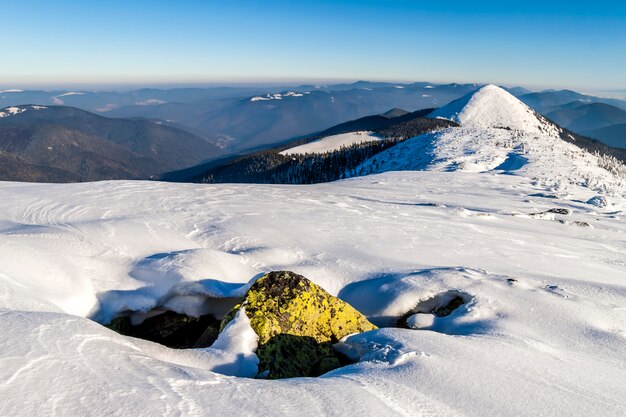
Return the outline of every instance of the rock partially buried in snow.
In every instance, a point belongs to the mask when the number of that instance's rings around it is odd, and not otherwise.
[[[107,327],[121,334],[151,341],[173,348],[209,347],[217,338],[220,322],[210,315],[206,315],[199,317],[192,317],[170,311],[166,311],[148,318],[140,324],[133,325],[129,316],[121,316],[114,319]]]
[[[252,328],[259,337],[257,353],[259,360],[259,376],[273,379],[294,377],[317,376],[343,365],[341,356],[334,351],[332,345],[347,335],[373,330],[377,328],[363,315],[347,303],[329,294],[323,289],[302,276],[289,271],[278,271],[269,273],[257,280],[247,293],[242,303],[234,308],[222,321],[222,329],[230,322],[240,308],[244,307]]]

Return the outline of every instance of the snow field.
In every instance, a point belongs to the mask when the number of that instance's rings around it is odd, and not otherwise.
[[[329,136],[309,143],[288,149],[279,153],[282,155],[302,154],[311,153],[322,153],[340,150],[343,147],[348,147],[352,145],[367,142],[377,142],[383,139],[372,132],[366,131],[359,131]]]

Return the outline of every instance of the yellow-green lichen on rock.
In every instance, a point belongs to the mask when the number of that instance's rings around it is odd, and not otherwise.
[[[377,329],[363,315],[347,303],[333,296],[303,276],[287,271],[276,271],[267,274],[256,281],[248,291],[242,303],[234,308],[222,321],[221,329],[234,317],[241,305],[245,305],[245,311],[252,327],[259,337],[258,348],[256,353],[260,361],[259,366],[259,373],[272,379],[305,376],[316,376],[336,368],[342,365],[340,356],[333,350],[332,345],[346,335]]]

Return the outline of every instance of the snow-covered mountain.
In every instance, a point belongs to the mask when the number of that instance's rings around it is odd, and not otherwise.
[[[596,191],[622,195],[626,182],[626,172],[623,165],[610,157],[593,154],[565,140],[563,130],[537,113],[506,91],[494,85],[488,85],[431,113],[430,117],[449,119],[459,123],[461,127],[452,127],[438,132],[409,139],[363,163],[354,173],[359,175],[398,170],[427,170],[444,171],[499,172],[524,176],[552,189],[566,191],[570,185],[582,185]]]
[[[626,412],[626,263],[623,164],[594,155],[564,140],[562,131],[498,87],[488,86],[431,114],[458,121],[459,126],[405,140],[362,164],[363,177],[306,186],[175,184],[133,181],[57,185],[0,182],[0,415],[238,415],[491,416],[584,415],[623,416]],[[215,314],[239,300],[248,283],[269,270],[290,270],[304,275],[365,313],[380,329],[347,337],[337,347],[352,353],[359,362],[317,377],[274,381],[247,378],[256,342],[248,324],[240,320],[211,348],[178,350],[120,335],[100,325],[125,311],[138,320],[165,310],[192,315]],[[427,305],[436,305],[457,293],[464,303],[445,318],[422,311],[406,319],[413,329],[392,327],[398,317]]]
[[[497,128],[513,129],[527,133],[542,134],[546,132],[554,133],[554,127],[548,123],[535,112],[515,97],[500,87],[493,85],[488,85],[459,99],[450,103],[431,113],[431,117],[436,117],[454,120],[462,126],[480,129]]]

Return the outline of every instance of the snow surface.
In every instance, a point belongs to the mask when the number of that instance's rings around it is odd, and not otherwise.
[[[149,99],[141,101],[137,101],[134,103],[135,105],[144,106],[158,105],[167,103],[167,101],[158,99],[151,98],[153,99]]]
[[[84,95],[87,93],[81,92],[74,92],[70,91],[59,95],[54,97],[62,97],[76,95]]]
[[[286,97],[301,97],[305,95],[310,94],[310,92],[304,92],[302,93],[291,91],[284,93],[267,94],[264,96],[255,96],[250,99],[251,102],[262,101],[281,100]]]
[[[626,414],[626,231],[626,199],[615,175],[596,165],[596,157],[578,152],[551,135],[468,125],[405,141],[365,167],[377,173],[394,169],[386,159],[397,158],[399,169],[427,169],[387,172],[330,183],[304,186],[168,184],[155,182],[120,181],[74,184],[0,183],[0,415],[252,415],[269,416],[318,415],[487,416],[622,416]],[[270,270],[293,270],[356,306],[382,329],[345,337],[335,348],[360,361],[319,377],[271,381],[237,377],[256,373],[255,336],[241,313],[211,348],[178,350],[120,335],[100,325],[124,312],[137,322],[159,310],[220,316],[236,303],[255,279]],[[447,317],[435,317],[426,312],[458,295],[466,302]],[[420,330],[387,327],[408,310],[414,313],[406,322]],[[558,176],[561,186],[550,185],[549,176]]]
[[[515,97],[503,89],[494,85],[488,85],[475,92],[471,93],[431,113],[430,117],[443,118],[452,120],[465,127],[484,128],[492,128],[505,127],[529,133],[542,133],[558,134],[557,129],[543,120],[531,109]]]
[[[626,408],[626,342],[626,255],[623,199],[607,211],[584,203],[593,193],[580,186],[576,198],[551,197],[544,188],[523,177],[492,173],[428,172],[396,172],[313,186],[191,185],[144,182],[106,182],[67,185],[0,183],[0,220],[2,240],[0,255],[0,382],[0,415],[103,415],[224,414],[253,415],[501,415],[622,415]],[[254,361],[244,340],[225,353],[208,350],[174,350],[116,334],[86,318],[95,317],[104,322],[119,311],[145,311],[172,302],[171,309],[182,311],[184,304],[209,307],[220,298],[244,293],[246,285],[261,273],[285,268],[303,274],[361,309],[380,324],[407,308],[452,289],[470,295],[471,301],[446,318],[432,320],[431,330],[383,329],[351,337],[345,342],[365,361],[331,372],[322,378],[269,381],[229,378],[218,374],[232,372],[231,352],[241,350],[241,371]],[[571,209],[573,214],[549,220],[520,217],[512,214],[541,212],[554,207]],[[574,221],[587,221],[591,227],[577,226]]]
[[[341,134],[328,136],[318,140],[302,145],[291,148],[279,153],[282,155],[303,154],[310,153],[324,153],[339,150],[343,147],[348,147],[352,145],[360,143],[382,141],[381,137],[370,131],[359,131]]]
[[[33,110],[40,110],[48,108],[44,106],[34,105],[32,106],[24,106],[20,107],[14,106],[5,108],[0,111],[0,118],[8,117],[16,115],[24,112],[28,110],[29,108]]]

